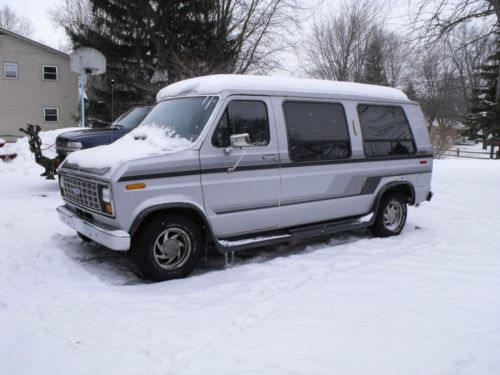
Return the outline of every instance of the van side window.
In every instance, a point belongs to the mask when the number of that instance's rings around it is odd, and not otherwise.
[[[283,106],[287,125],[290,157],[293,162],[332,160],[350,157],[350,143],[344,109],[342,105],[337,103],[314,102],[304,101],[286,101]]]
[[[364,145],[365,157],[379,157],[415,154],[415,145],[408,121],[402,108],[397,106],[365,105],[358,105],[358,113],[361,125]]]
[[[268,115],[266,104],[260,101],[240,100],[233,100],[227,106],[224,113],[219,122],[212,138],[212,144],[216,147],[221,148],[230,146],[230,136],[234,134],[248,133],[250,138],[250,144],[253,146],[267,146],[270,141],[270,135]]]

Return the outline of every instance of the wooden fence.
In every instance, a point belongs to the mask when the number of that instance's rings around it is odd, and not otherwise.
[[[440,153],[441,156],[445,156],[465,158],[476,159],[500,159],[500,151],[495,152],[487,151],[483,152],[475,151],[467,151],[456,148],[458,149],[448,150]]]

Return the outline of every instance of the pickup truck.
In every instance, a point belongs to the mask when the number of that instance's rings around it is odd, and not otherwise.
[[[69,153],[83,149],[86,149],[102,145],[106,145],[111,143],[122,137],[136,127],[145,117],[151,110],[151,106],[136,106],[119,116],[109,127],[101,128],[86,128],[63,133],[56,138],[56,151],[61,162]]]

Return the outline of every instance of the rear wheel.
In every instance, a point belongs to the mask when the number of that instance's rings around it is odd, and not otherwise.
[[[198,263],[201,256],[204,244],[202,231],[198,224],[189,218],[178,214],[165,214],[154,218],[148,221],[139,232],[134,237],[132,241],[132,255],[139,269],[147,277],[157,281],[161,281],[186,277],[191,273]]]
[[[386,237],[398,235],[402,230],[406,222],[407,214],[407,203],[408,199],[403,194],[396,192],[390,192],[385,194],[381,200],[376,217],[375,222],[371,228],[372,233],[376,236],[381,237]]]

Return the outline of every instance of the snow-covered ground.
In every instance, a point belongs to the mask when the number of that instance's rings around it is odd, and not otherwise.
[[[56,182],[38,177],[44,171],[32,161],[24,145],[7,145],[21,153],[17,159],[0,166],[0,374],[340,374],[359,375],[396,374],[414,375],[499,374],[500,363],[500,161],[451,159],[436,162],[433,180],[434,200],[417,208],[410,208],[407,225],[401,236],[385,239],[372,238],[365,232],[345,234],[292,247],[259,249],[254,255],[237,257],[234,268],[224,269],[220,256],[211,255],[191,278],[155,284],[141,280],[124,255],[81,242],[77,236],[57,219],[55,208],[61,203]]]

